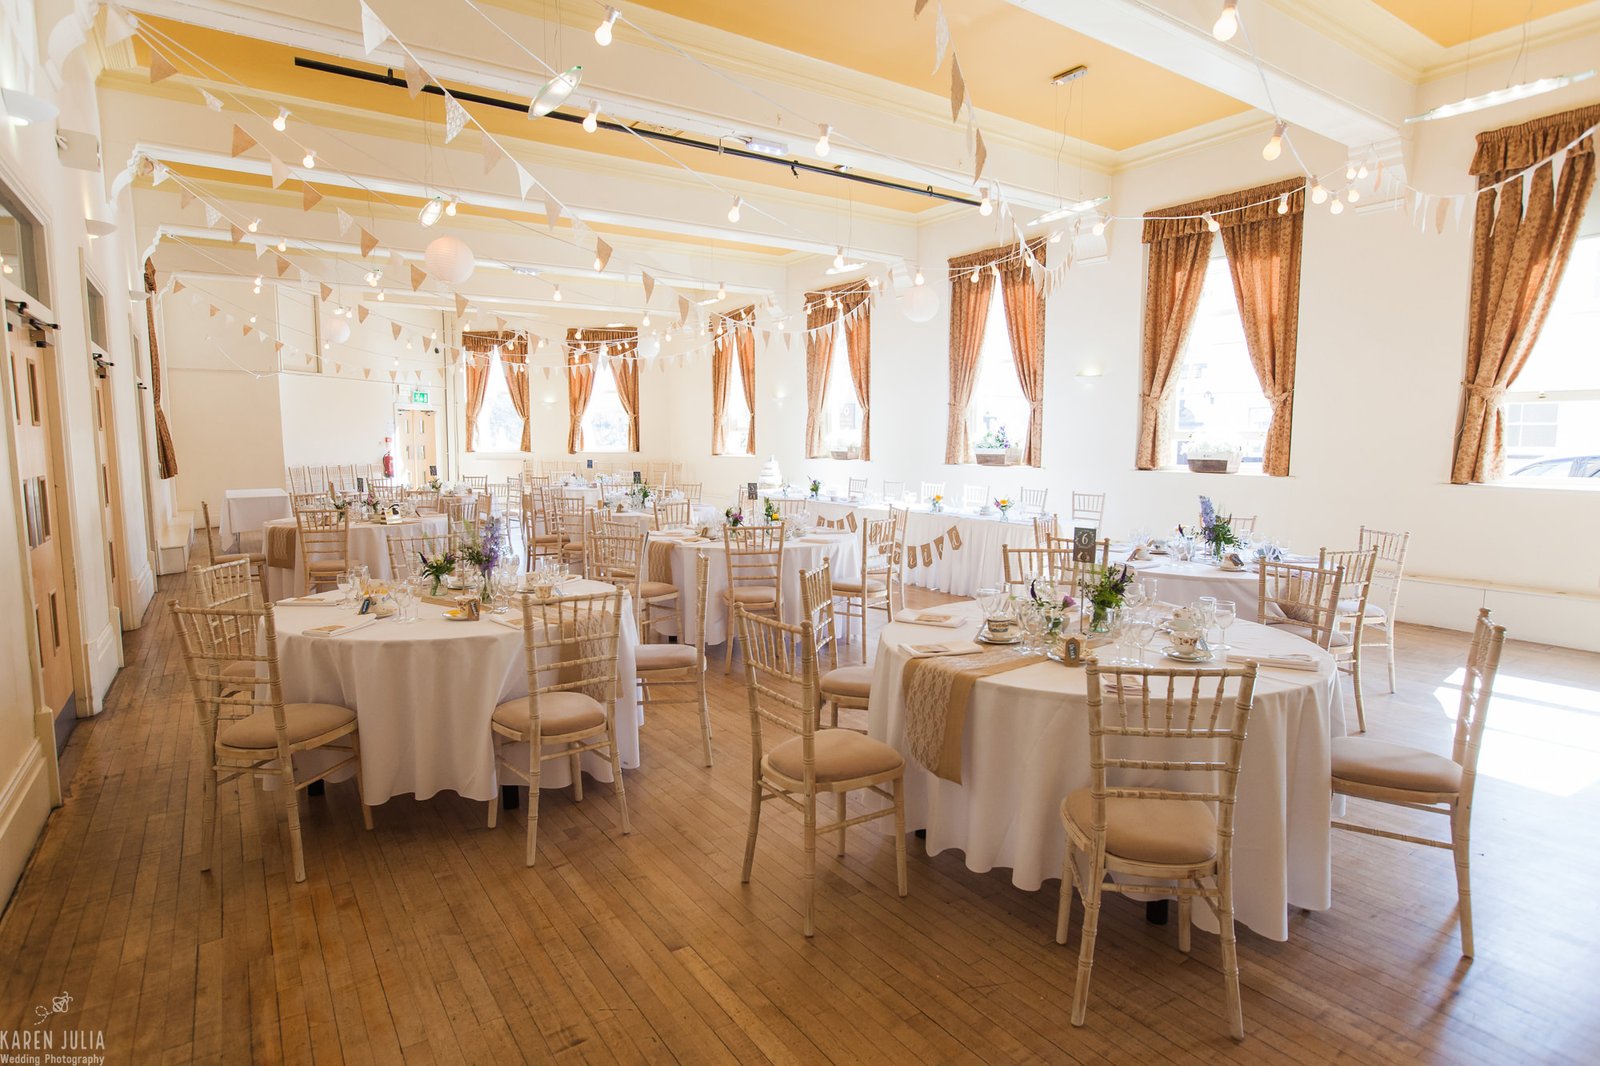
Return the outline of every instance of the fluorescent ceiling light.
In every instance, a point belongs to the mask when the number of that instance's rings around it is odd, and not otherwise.
[[[55,119],[59,113],[58,107],[51,102],[18,90],[0,89],[0,100],[12,124],[19,126],[48,122]]]
[[[1034,219],[1029,225],[1038,225],[1053,222],[1072,215],[1085,212],[1109,200],[1109,196],[1101,196],[1063,205]]]
[[[1417,115],[1406,118],[1405,123],[1422,122],[1474,112],[1551,92],[1588,79],[1595,75],[1595,69],[1579,73],[1550,77],[1517,84],[1439,106]]]
[[[1050,80],[1051,84],[1057,86],[1070,82],[1087,74],[1089,68],[1085,65],[1080,64],[1054,75]]]
[[[542,117],[549,114],[563,104],[574,92],[581,80],[581,66],[574,66],[550,79],[533,96],[528,113],[530,117]]]
[[[720,298],[714,295],[710,297],[696,301],[698,306],[708,306],[719,302]]]
[[[85,220],[87,233],[90,238],[96,238],[109,235],[117,230],[116,224],[105,220],[90,218]]]
[[[742,141],[749,150],[763,154],[777,157],[787,155],[790,149],[786,143],[755,136],[743,136]]]
[[[524,276],[531,277],[536,277],[540,276],[540,271],[534,267],[522,265],[515,265],[511,267],[513,273]]]

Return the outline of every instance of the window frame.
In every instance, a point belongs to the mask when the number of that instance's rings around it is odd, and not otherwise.
[[[833,347],[830,358],[829,373],[822,385],[823,391],[824,443],[831,459],[833,451],[850,452],[853,448],[858,458],[865,443],[861,415],[861,407],[849,366],[849,350],[848,331],[842,318],[836,318],[833,335]],[[835,447],[832,439],[836,432],[835,414],[845,406],[854,407],[856,414],[853,441],[845,442],[843,448]],[[843,382],[844,397],[836,397],[834,385]]]
[[[615,375],[607,358],[603,363],[596,355],[594,367],[595,378],[588,402],[580,419],[584,443],[583,454],[632,454],[629,443],[628,415],[621,401]],[[594,429],[589,420],[596,415],[596,402],[603,392],[607,392],[615,401],[617,414],[622,424],[622,442],[620,447],[598,447],[594,441]]]
[[[976,454],[980,449],[979,443],[987,434],[981,422],[980,397],[993,394],[980,392],[979,383],[984,380],[986,359],[991,358],[1003,364],[1004,373],[1000,375],[1014,387],[1014,401],[1022,413],[1020,427],[999,423],[1006,432],[1009,450],[1025,451],[1026,446],[1030,404],[1023,390],[1016,366],[1016,355],[1005,320],[1004,299],[1000,283],[997,279],[992,285],[979,352],[979,360],[971,399],[966,414],[972,437],[973,459],[961,465],[978,465]],[[989,355],[992,343],[995,351],[1004,351],[1004,359]],[[999,339],[991,341],[991,330],[998,328]]]

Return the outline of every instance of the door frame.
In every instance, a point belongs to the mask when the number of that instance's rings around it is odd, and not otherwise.
[[[110,528],[102,530],[109,599],[108,604],[118,612],[117,631],[124,632],[131,614],[135,595],[132,583],[133,568],[127,543],[124,510],[126,502],[122,488],[120,447],[117,436],[116,391],[119,381],[110,349],[94,341],[87,290],[91,286],[100,294],[103,311],[106,290],[99,282],[90,264],[80,251],[81,274],[85,290],[83,309],[86,346],[92,362],[98,363],[102,358],[106,365],[103,372],[97,364],[90,381],[90,389],[101,423],[94,447],[97,470],[105,470],[102,510],[109,513]],[[120,554],[121,566],[112,565],[113,544]],[[101,323],[109,345],[111,324],[108,320]],[[119,646],[118,659],[121,665],[122,655]],[[100,439],[104,440],[103,455]]]

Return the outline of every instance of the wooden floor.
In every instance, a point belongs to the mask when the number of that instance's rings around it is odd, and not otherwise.
[[[0,926],[0,1028],[27,1029],[37,1006],[68,992],[71,1026],[104,1030],[107,1062],[780,1062],[1595,1062],[1600,1040],[1600,941],[1592,898],[1599,884],[1600,656],[1508,643],[1494,710],[1473,825],[1477,960],[1460,959],[1448,853],[1340,834],[1335,841],[1334,909],[1292,916],[1286,944],[1240,931],[1246,1041],[1226,1038],[1216,938],[1197,932],[1191,957],[1177,952],[1173,928],[1146,924],[1141,905],[1112,896],[1103,913],[1087,1027],[1069,1025],[1079,911],[1071,951],[1052,943],[1057,882],[1033,894],[1013,888],[1006,871],[971,874],[955,852],[929,858],[912,838],[909,898],[895,897],[892,841],[872,827],[854,830],[846,859],[820,858],[817,937],[800,935],[799,819],[775,807],[764,821],[753,883],[740,886],[750,741],[740,686],[714,677],[715,770],[701,767],[696,724],[657,712],[642,735],[643,765],[626,778],[635,832],[622,837],[610,786],[592,782],[581,805],[560,791],[542,797],[539,865],[524,868],[522,811],[485,830],[483,803],[396,800],[376,810],[376,831],[364,833],[351,783],[305,802],[306,883],[291,884],[282,811],[249,787],[223,789],[219,861],[209,874],[199,870],[200,768],[177,649],[164,616],[128,637],[127,662],[100,717],[79,724],[64,757],[67,804],[55,813]],[[1453,695],[1446,690],[1465,649],[1462,635],[1404,626],[1400,692],[1368,699],[1372,734],[1447,748]],[[178,594],[182,578],[167,578],[161,599]]]

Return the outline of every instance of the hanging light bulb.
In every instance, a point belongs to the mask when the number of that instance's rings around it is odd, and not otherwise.
[[[1358,171],[1355,163],[1348,163],[1346,169],[1345,176],[1347,181],[1351,181],[1356,180]]]
[[[969,277],[970,281],[975,284],[980,281],[980,271],[976,268],[974,268]]]
[[[717,296],[718,300],[727,298],[727,292],[724,283],[719,281],[717,292]]]
[[[1281,154],[1284,134],[1286,129],[1286,124],[1280,120],[1275,123],[1273,134],[1262,150],[1262,158],[1268,161],[1275,161]]]
[[[819,127],[820,135],[815,146],[815,152],[818,157],[825,157],[829,154],[830,148],[830,138],[833,131],[831,125],[824,124]]]
[[[1208,230],[1213,234],[1219,232],[1221,226],[1214,217],[1208,212],[1204,212],[1202,218]]]
[[[597,131],[598,125],[599,106],[597,102],[591,100],[591,108],[582,122],[582,129],[587,133],[593,133]]]
[[[307,150],[302,160],[302,165],[307,169],[314,169],[316,164],[316,158],[314,150]]]
[[[607,7],[605,17],[601,24],[595,29],[594,36],[597,44],[603,47],[609,46],[613,39],[613,26],[619,16],[618,10],[613,7]]]
[[[740,221],[743,202],[742,197],[736,196],[727,214],[728,222],[735,223]]]
[[[1092,227],[1092,232],[1094,236],[1102,236],[1106,228],[1106,220],[1097,220]]]
[[[1365,179],[1369,174],[1369,168],[1364,160],[1358,167],[1356,175],[1357,179]]]
[[[1347,189],[1346,198],[1351,204],[1356,203],[1360,198],[1359,190],[1353,186]]]
[[[385,296],[385,292],[383,290],[379,290],[376,295],[376,300],[379,302],[384,302],[386,297]]]
[[[259,275],[255,277],[253,284],[258,290],[263,284],[263,276]]]
[[[593,261],[593,267],[596,272],[600,272],[603,268],[604,263],[600,256],[598,254]]]
[[[1318,181],[1314,181],[1311,190],[1311,198],[1314,204],[1321,204],[1327,201],[1328,197],[1328,190]]]
[[[249,318],[249,323],[253,325],[257,322],[257,315],[252,314]]]
[[[277,252],[286,252],[287,248],[287,243],[286,238],[280,238],[276,246]]]
[[[1287,193],[1280,195],[1277,211],[1278,215],[1283,215],[1287,213],[1289,208]]]
[[[1342,213],[1344,209],[1344,202],[1338,198],[1334,198],[1331,203],[1329,209],[1331,214],[1337,215]]]
[[[832,309],[835,307],[835,301],[832,292],[826,294],[824,304],[825,308]]]
[[[280,107],[277,116],[273,119],[272,124],[273,128],[279,132],[285,132],[287,125],[287,120],[290,114],[288,109]]]
[[[1225,42],[1233,38],[1237,32],[1238,28],[1237,0],[1224,0],[1223,7],[1212,29],[1212,35],[1216,40]]]
[[[925,284],[925,277],[919,266],[915,272],[913,279],[913,284],[917,286],[921,286]]]
[[[255,218],[246,227],[249,233],[254,233],[258,232],[260,225],[260,218]]]
[[[436,223],[443,213],[444,205],[440,197],[435,196],[426,201],[418,213],[418,221],[424,227],[430,227]]]
[[[980,215],[987,217],[993,213],[993,206],[988,187],[984,185],[982,198],[978,208]]]
[[[445,204],[444,213],[448,216],[453,217],[457,215],[458,202],[458,198],[453,197]]]
[[[672,332],[669,330],[664,332],[663,337],[663,343],[670,343],[672,340]]]
[[[554,288],[552,299],[557,302],[561,302],[563,299],[562,291],[558,283]]]
[[[833,267],[836,269],[843,269],[846,263],[843,246],[836,247],[836,255],[833,260]]]
[[[651,320],[649,314],[645,313],[641,320],[641,327],[647,328],[651,325]]]

